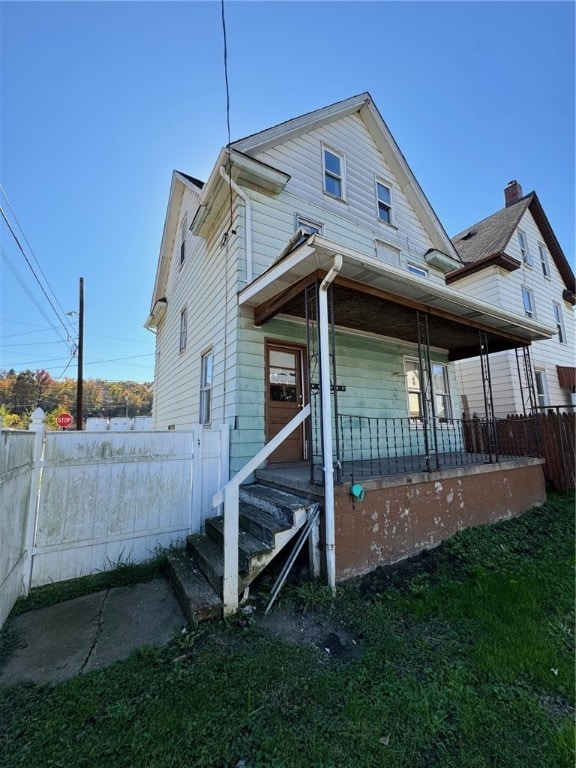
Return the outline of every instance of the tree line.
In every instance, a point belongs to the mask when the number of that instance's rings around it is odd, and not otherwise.
[[[75,378],[56,380],[45,369],[24,371],[6,370],[0,371],[0,416],[4,427],[26,428],[30,421],[30,415],[38,407],[42,408],[47,414],[45,422],[48,428],[57,429],[56,418],[60,412],[68,412],[75,416],[77,382]],[[152,383],[141,383],[130,381],[108,381],[100,379],[85,379],[83,383],[83,418],[94,417],[146,416],[151,414],[152,402]]]

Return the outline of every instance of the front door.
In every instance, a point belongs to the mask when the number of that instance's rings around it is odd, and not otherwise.
[[[305,347],[267,341],[266,346],[266,439],[268,443],[297,414],[304,404],[303,358]],[[281,462],[300,461],[304,459],[304,425],[300,425],[292,434],[269,458],[269,462]]]

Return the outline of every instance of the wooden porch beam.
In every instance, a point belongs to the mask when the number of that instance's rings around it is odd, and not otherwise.
[[[254,322],[255,326],[261,326],[276,315],[281,312],[284,307],[297,296],[318,279],[322,280],[327,273],[323,270],[318,269],[302,278],[291,286],[289,289],[278,294],[254,308]]]

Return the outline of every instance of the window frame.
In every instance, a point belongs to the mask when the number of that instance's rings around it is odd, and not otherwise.
[[[347,192],[346,185],[346,160],[344,154],[323,143],[322,144],[322,168],[323,172],[322,177],[323,193],[333,199],[346,202],[346,196]],[[339,175],[328,169],[326,165],[326,152],[338,159],[340,164],[340,173]],[[332,180],[337,180],[340,185],[340,195],[332,193],[328,190],[326,182],[328,176]]]
[[[210,348],[201,354],[200,361],[200,380],[199,409],[199,424],[205,426],[211,424],[212,414],[212,391],[213,383],[214,353],[213,348]]]
[[[557,302],[553,302],[553,312],[556,325],[558,332],[558,337],[559,343],[566,345],[567,343],[566,335],[563,316],[562,309],[561,305]]]
[[[410,262],[406,263],[406,268],[410,273],[427,279],[429,276],[429,272],[427,269],[418,266]]]
[[[522,263],[529,267],[533,267],[534,261],[533,257],[530,252],[528,244],[528,239],[525,231],[521,229],[517,229],[518,244],[520,249],[521,255]]]
[[[545,407],[549,405],[549,401],[548,388],[546,378],[545,369],[539,368],[534,368],[534,375],[536,395],[539,407]],[[539,389],[539,381],[542,386]]]
[[[183,307],[180,313],[179,343],[179,353],[181,354],[186,351],[187,342],[188,322],[187,311],[187,307]]]
[[[449,363],[437,361],[431,361],[433,382],[431,382],[430,395],[434,399],[436,426],[442,428],[454,428],[454,406],[451,388]],[[410,356],[404,356],[403,361],[406,390],[408,417],[412,427],[422,427],[422,390],[409,386],[408,377],[409,372],[408,368],[410,364],[414,365],[420,376],[420,362],[418,358]],[[443,381],[446,388],[440,392],[436,391],[434,384],[434,366],[441,367]],[[417,395],[419,415],[415,416],[411,415],[410,394]],[[447,415],[439,418],[437,408],[438,398],[442,398],[443,410]],[[423,372],[426,379],[428,378],[428,371],[423,366]],[[427,400],[429,406],[432,400]],[[426,384],[425,391],[429,388]]]
[[[392,183],[383,178],[384,177],[375,176],[375,185],[376,213],[378,222],[390,226],[395,227],[395,210],[394,189]],[[388,190],[390,201],[388,204],[380,199],[379,190],[379,186],[381,186]],[[388,220],[381,218],[380,213],[382,205],[388,208]]]
[[[295,233],[300,229],[316,229],[319,235],[323,236],[324,232],[324,225],[299,213],[295,213]],[[315,234],[313,231],[311,234]]]
[[[551,273],[547,250],[544,244],[539,241],[537,244],[543,275],[546,279],[551,279]]]
[[[526,286],[522,286],[521,289],[522,301],[525,314],[528,318],[532,319],[536,319],[536,311],[535,307],[534,294],[533,290]],[[526,296],[529,300],[530,309],[527,309]]]
[[[187,228],[187,212],[185,211],[181,222],[180,229],[180,267],[181,269],[186,259],[186,250]]]

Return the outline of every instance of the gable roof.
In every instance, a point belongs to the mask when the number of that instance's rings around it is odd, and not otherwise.
[[[504,252],[525,212],[529,210],[558,269],[567,289],[572,293],[576,292],[575,277],[550,224],[536,193],[532,191],[513,204],[498,211],[490,216],[467,228],[454,237],[452,241],[464,262],[465,266],[447,276],[447,282],[453,282],[463,276],[495,264],[511,271],[522,265]]]
[[[273,147],[326,124],[350,115],[358,113],[376,145],[382,154],[428,235],[435,248],[461,262],[459,255],[415,177],[399,147],[375,105],[368,91],[289,120],[231,143],[232,148],[253,157]]]

